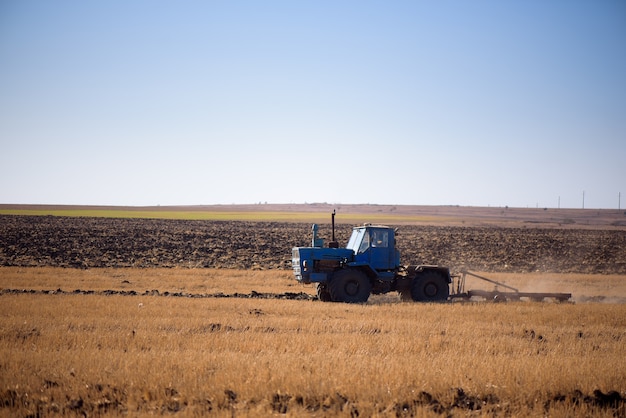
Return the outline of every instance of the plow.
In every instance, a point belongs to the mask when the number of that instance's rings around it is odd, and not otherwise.
[[[477,299],[482,300],[490,300],[496,302],[528,300],[538,302],[549,300],[564,302],[570,300],[573,294],[569,293],[539,292],[522,292],[518,289],[501,282],[496,281],[469,271],[463,270],[460,274],[452,275],[452,291],[449,296],[450,300],[460,299],[465,300]],[[475,289],[469,290],[465,290],[466,278],[469,276],[492,284],[496,287],[492,291]],[[507,290],[500,290],[502,288]]]

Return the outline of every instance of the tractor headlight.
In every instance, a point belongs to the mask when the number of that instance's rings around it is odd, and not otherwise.
[[[308,269],[308,264],[307,260],[304,260],[302,263],[303,271],[307,271]]]

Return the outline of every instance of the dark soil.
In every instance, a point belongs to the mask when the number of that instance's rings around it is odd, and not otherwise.
[[[44,216],[6,216],[0,216],[0,266],[55,266],[81,268],[105,267],[189,267],[253,269],[291,269],[291,247],[310,245],[311,225],[302,223],[141,219],[81,218]],[[626,231],[618,230],[517,228],[454,226],[425,226],[405,225],[399,227],[398,244],[404,264],[435,264],[448,266],[455,271],[462,269],[496,272],[546,272],[612,274],[626,274]],[[352,226],[339,225],[336,234],[339,242],[346,243]],[[320,235],[330,241],[330,226],[320,225]]]

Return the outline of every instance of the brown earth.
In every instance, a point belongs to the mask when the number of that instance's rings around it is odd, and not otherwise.
[[[197,267],[251,269],[291,269],[291,247],[310,245],[311,225],[303,223],[100,218],[0,215],[0,266],[55,266],[81,268],[104,267]],[[626,231],[620,228],[567,228],[401,225],[399,229],[398,246],[405,264],[436,264],[449,266],[453,270],[466,269],[495,272],[541,272],[615,274],[626,274]],[[351,231],[351,225],[339,224],[337,228],[337,239],[345,244]],[[329,242],[330,226],[321,225],[320,234]]]

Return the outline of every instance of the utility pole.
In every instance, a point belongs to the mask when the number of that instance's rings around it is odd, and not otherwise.
[[[583,189],[582,198],[582,209],[586,208],[585,207],[585,192]]]
[[[621,210],[621,192],[618,192],[618,211]]]

